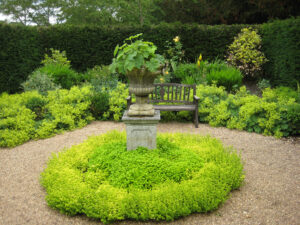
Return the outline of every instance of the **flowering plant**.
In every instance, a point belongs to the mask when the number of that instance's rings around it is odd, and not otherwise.
[[[133,40],[138,38],[143,34],[137,34],[128,38],[124,40],[124,44],[121,46],[117,45],[114,51],[114,58],[110,68],[112,72],[118,72],[122,74],[125,74],[135,69],[139,69],[143,68],[147,69],[151,72],[157,71],[164,63],[164,57],[154,52],[158,49],[152,42],[148,42],[141,40]],[[130,40],[130,44],[126,43]]]
[[[183,62],[184,52],[182,49],[182,43],[180,42],[180,38],[179,36],[175,36],[177,37],[173,38],[173,42],[167,41],[166,42],[166,46],[167,50],[165,51],[164,56],[166,59],[166,67],[171,67],[172,71],[175,71],[179,63]]]
[[[202,54],[200,54],[198,59],[197,62],[197,67],[200,68],[202,59]]]

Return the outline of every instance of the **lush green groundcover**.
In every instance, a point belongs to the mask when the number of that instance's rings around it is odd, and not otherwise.
[[[141,147],[133,151],[126,151],[126,134],[114,131],[100,136],[91,137],[85,142],[53,156],[41,177],[41,182],[48,194],[46,200],[51,207],[58,209],[63,213],[72,215],[79,214],[85,214],[89,217],[100,219],[103,223],[119,220],[129,219],[140,220],[170,220],[196,212],[207,212],[215,209],[228,198],[229,191],[239,188],[244,178],[243,169],[240,156],[231,148],[224,148],[221,142],[211,137],[187,134],[158,134],[157,141],[157,149],[151,150]]]
[[[71,130],[82,127],[96,118],[102,120],[107,120],[112,119],[116,121],[120,120],[126,107],[126,98],[128,95],[128,89],[126,85],[118,82],[116,88],[109,91],[106,104],[101,93],[94,100],[92,87],[88,86],[82,87],[73,86],[70,90],[61,89],[48,92],[45,96],[40,94],[36,91],[30,91],[19,94],[9,95],[5,93],[0,96],[0,147],[13,147],[32,139],[46,138],[62,132],[66,130]],[[261,133],[265,135],[273,135],[277,137],[283,137],[300,134],[300,92],[298,92],[286,87],[281,87],[274,89],[267,88],[263,92],[261,97],[249,94],[244,86],[235,94],[230,94],[226,92],[224,87],[207,86],[201,84],[197,86],[197,95],[200,99],[199,102],[199,121],[208,123],[213,126],[223,126],[232,129],[244,130],[251,132]],[[192,113],[185,111],[177,113],[173,112],[161,112],[162,117],[162,121],[187,121],[189,122],[193,120]],[[101,106],[99,110],[95,105],[95,103]]]
[[[43,96],[36,91],[25,92],[20,94],[9,95],[5,93],[0,96],[0,147],[12,147],[23,143],[31,139],[36,139],[49,137],[67,130],[71,130],[86,126],[90,121],[94,120],[89,109],[90,104],[91,88],[89,87],[80,88],[75,86],[70,90],[60,89],[62,90],[49,91],[47,96]]]

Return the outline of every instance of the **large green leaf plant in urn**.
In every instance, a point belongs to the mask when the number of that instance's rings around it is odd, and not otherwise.
[[[144,41],[138,38],[143,34],[138,34],[128,38],[124,40],[124,44],[121,46],[117,45],[114,52],[114,56],[112,64],[110,65],[110,69],[114,72],[127,75],[129,80],[129,92],[135,94],[136,98],[136,103],[130,106],[128,113],[129,116],[154,116],[154,109],[152,104],[148,104],[148,95],[153,92],[154,88],[153,83],[156,77],[160,74],[164,64],[164,58],[162,55],[156,54],[157,47],[151,42]]]

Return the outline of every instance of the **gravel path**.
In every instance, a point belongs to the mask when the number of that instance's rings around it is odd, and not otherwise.
[[[125,221],[117,223],[123,225],[136,224],[151,224],[198,225],[202,224],[239,225],[245,224],[276,225],[300,225],[300,142],[296,141],[277,139],[256,134],[221,128],[213,128],[207,125],[200,124],[199,128],[195,129],[191,123],[159,123],[158,132],[186,132],[212,136],[218,138],[226,145],[230,145],[241,151],[246,175],[245,184],[238,190],[232,192],[231,196],[219,210],[208,214],[194,214],[169,223],[144,222]],[[64,225],[83,224],[102,224],[98,221],[92,220],[84,216],[68,217],[48,207],[45,201],[45,192],[39,183],[39,177],[52,153],[58,152],[65,148],[81,142],[89,136],[103,133],[113,129],[124,130],[124,123],[104,122],[94,122],[84,128],[52,137],[44,140],[32,141],[11,149],[0,149],[0,225],[49,225],[60,224]]]

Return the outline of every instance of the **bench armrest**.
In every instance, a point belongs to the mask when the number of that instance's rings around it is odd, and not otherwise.
[[[199,96],[198,98],[195,94],[193,97],[193,100],[194,98],[193,102],[198,108]]]
[[[129,108],[132,103],[131,95],[130,97],[129,95],[126,99],[127,103],[127,110],[129,110]]]

